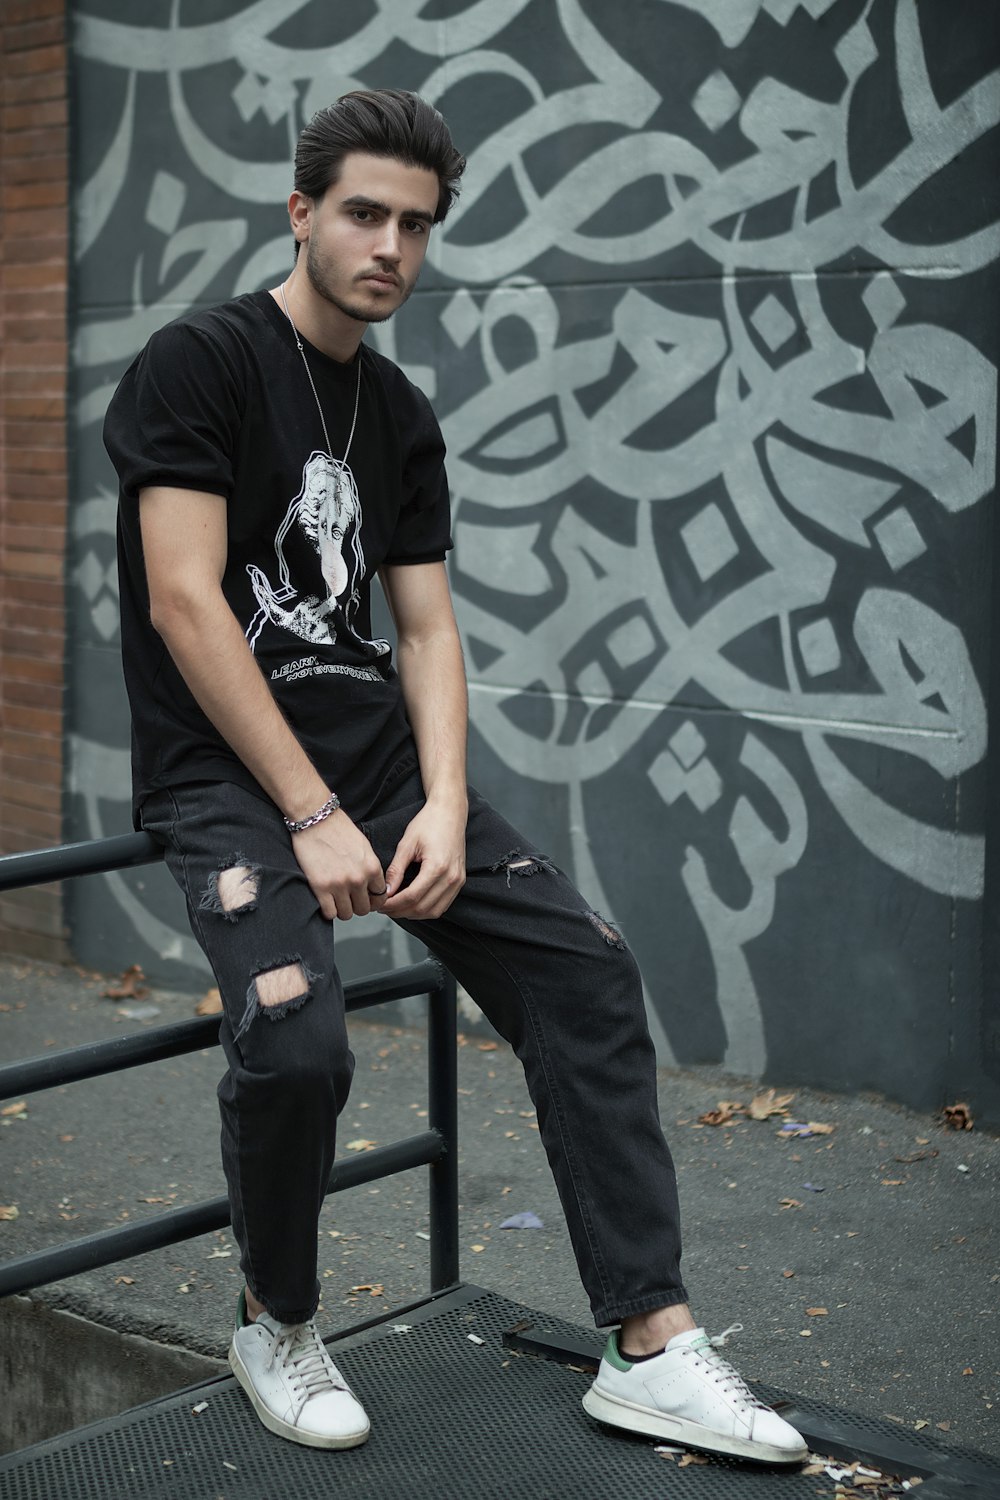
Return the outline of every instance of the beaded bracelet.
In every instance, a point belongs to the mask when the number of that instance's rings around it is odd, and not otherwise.
[[[288,831],[293,834],[303,831],[322,822],[341,806],[340,799],[335,793],[331,793],[329,799],[314,813],[310,816],[298,821],[287,818],[283,818]]]

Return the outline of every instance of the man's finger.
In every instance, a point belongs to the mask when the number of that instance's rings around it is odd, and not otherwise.
[[[336,918],[343,921],[348,921],[355,914],[349,891],[337,891],[334,896],[336,904]]]
[[[410,917],[417,920],[433,919],[441,915],[451,904],[464,882],[455,880],[445,875],[424,879],[422,874],[417,880],[393,897],[383,903],[383,911],[390,916]]]
[[[418,855],[415,845],[404,835],[394,853],[391,861],[385,872],[385,883],[387,890],[390,895],[397,892],[407,870],[411,864],[419,862]]]

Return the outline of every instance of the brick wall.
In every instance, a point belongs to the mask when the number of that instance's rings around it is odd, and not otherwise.
[[[66,436],[68,217],[68,90],[65,0],[0,0],[0,473],[0,853],[56,844],[62,838],[62,745],[65,679],[64,567],[68,485]],[[0,896],[0,950],[61,961],[67,957],[60,887],[48,886]]]

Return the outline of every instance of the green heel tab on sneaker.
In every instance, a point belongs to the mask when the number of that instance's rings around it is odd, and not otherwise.
[[[633,1367],[631,1362],[622,1357],[618,1345],[619,1331],[615,1330],[609,1335],[603,1357],[611,1367],[623,1373],[629,1372]]]
[[[246,1296],[245,1287],[241,1292],[239,1296],[236,1319],[236,1325],[237,1329],[241,1329],[247,1326],[248,1322]]]

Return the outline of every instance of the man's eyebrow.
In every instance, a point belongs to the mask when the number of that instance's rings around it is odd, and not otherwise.
[[[350,208],[355,207],[366,208],[386,216],[392,216],[392,210],[390,205],[357,193],[342,200],[342,206]],[[433,225],[434,219],[433,214],[421,209],[406,209],[400,212],[400,218],[421,220],[429,225]]]

